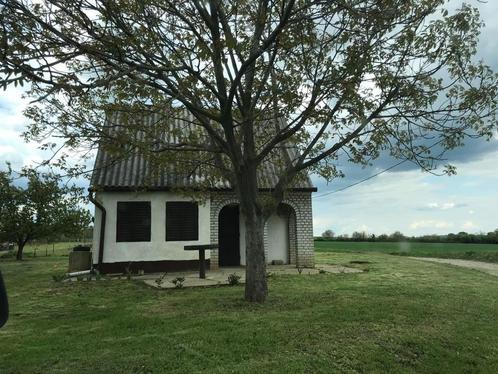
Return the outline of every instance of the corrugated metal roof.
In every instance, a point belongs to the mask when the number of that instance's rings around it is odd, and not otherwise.
[[[164,190],[182,188],[232,189],[230,182],[221,176],[215,180],[212,176],[213,169],[199,165],[199,159],[203,157],[201,152],[189,152],[190,157],[186,157],[187,153],[180,151],[173,153],[169,152],[167,159],[160,159],[164,153],[157,152],[164,144],[171,145],[181,143],[193,134],[199,137],[199,142],[209,142],[209,138],[203,134],[195,124],[193,115],[185,110],[175,114],[151,112],[132,113],[114,112],[108,114],[104,125],[105,133],[98,151],[91,179],[91,190]],[[298,151],[293,147],[279,147],[261,166],[258,171],[258,188],[263,189],[270,189],[275,186],[286,162],[296,157]],[[293,184],[292,190],[315,190],[308,176],[304,175]],[[143,144],[148,144],[148,152],[143,149]]]

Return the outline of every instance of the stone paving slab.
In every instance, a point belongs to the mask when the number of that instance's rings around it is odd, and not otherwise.
[[[448,264],[456,266],[468,268],[478,270],[498,277],[498,264],[489,263],[485,262],[477,261],[466,260],[454,259],[432,258],[428,257],[408,257],[411,259],[426,261],[438,263]]]
[[[153,273],[140,276],[134,276],[133,279],[137,280],[141,280],[147,285],[156,288],[176,288],[172,281],[179,277],[184,277],[183,288],[194,287],[201,287],[221,285],[228,285],[228,275],[233,274],[240,276],[239,283],[245,283],[245,267],[231,267],[222,269],[215,271],[207,271],[205,280],[200,278],[198,272],[177,272],[167,273],[160,284],[156,281],[161,277],[162,273]],[[319,274],[321,270],[330,273],[340,274],[341,273],[361,273],[363,270],[337,265],[318,265],[314,268],[303,268],[300,274],[310,275]],[[271,274],[284,275],[282,274],[299,275],[298,269],[294,266],[280,265],[282,266],[267,266],[267,272]]]

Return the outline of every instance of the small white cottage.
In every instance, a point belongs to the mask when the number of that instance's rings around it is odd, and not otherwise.
[[[244,220],[239,213],[237,197],[227,181],[209,189],[209,195],[198,202],[176,191],[196,188],[196,183],[204,178],[200,174],[186,175],[176,172],[174,163],[153,172],[141,153],[131,150],[125,158],[116,159],[103,147],[99,147],[91,182],[90,197],[95,206],[94,232],[92,254],[94,266],[104,273],[143,270],[147,272],[197,269],[199,264],[197,251],[185,251],[183,246],[201,244],[218,243],[219,248],[206,252],[206,265],[212,270],[227,266],[244,266],[246,262],[245,249],[245,231]],[[297,182],[288,192],[277,213],[268,220],[265,227],[265,250],[267,263],[293,264],[304,267],[314,267],[311,193],[317,190],[306,176]],[[268,191],[275,185],[279,167],[275,164],[264,167],[260,173],[258,183],[262,191]],[[175,119],[168,122],[169,130],[163,135],[171,144],[187,128],[190,116],[185,112],[185,121]],[[110,134],[120,128],[121,114],[114,113],[107,116],[106,126]],[[147,114],[136,118],[144,125],[153,124],[158,114]],[[285,160],[290,160],[297,154],[294,148],[286,147],[281,149]],[[139,130],[135,136],[143,136]]]

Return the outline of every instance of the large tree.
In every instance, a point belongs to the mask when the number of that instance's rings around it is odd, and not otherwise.
[[[83,200],[82,189],[74,186],[67,186],[60,176],[50,173],[40,173],[33,170],[25,170],[23,174],[14,179],[11,172],[0,172],[0,239],[17,243],[17,260],[22,260],[24,245],[33,240],[50,238],[56,235],[79,235],[90,224],[91,218],[88,210],[81,206]],[[18,185],[23,182],[27,183],[25,187]]]
[[[26,137],[38,139],[46,135],[61,135],[70,148],[85,144],[90,147],[97,142],[111,146],[136,140],[123,131],[118,139],[106,143],[102,123],[105,110],[118,110],[184,107],[193,114],[195,127],[208,136],[209,142],[192,135],[180,144],[172,145],[150,136],[147,144],[139,145],[145,153],[148,146],[158,153],[203,151],[203,162],[230,180],[240,200],[240,207],[246,223],[246,300],[263,301],[267,293],[263,241],[263,223],[284,198],[287,187],[306,170],[330,179],[343,174],[335,161],[342,155],[352,162],[368,164],[385,151],[396,158],[412,160],[425,170],[433,170],[445,151],[463,144],[466,136],[491,136],[495,128],[496,76],[485,64],[474,59],[481,24],[477,10],[467,4],[452,12],[445,10],[445,0],[273,0],[138,1],[124,0],[1,0],[1,46],[3,86],[30,83],[29,95],[35,99],[27,113],[33,120]],[[297,146],[300,154],[285,167],[271,193],[259,192],[256,177],[258,168],[270,159],[275,148],[291,144]],[[446,173],[454,173],[453,167],[447,164]]]

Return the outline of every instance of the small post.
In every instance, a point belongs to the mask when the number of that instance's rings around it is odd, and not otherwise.
[[[47,246],[45,247],[46,251],[46,257],[48,257],[48,247]]]
[[[200,249],[199,252],[200,271],[200,278],[205,279],[205,249]]]
[[[56,253],[55,252],[55,243],[53,243],[52,246],[52,254]]]
[[[199,278],[205,279],[206,278],[205,271],[206,273],[205,266],[205,250],[210,249],[217,248],[219,244],[205,244],[201,245],[190,245],[184,246],[184,250],[193,251],[193,250],[198,251],[199,261]]]

